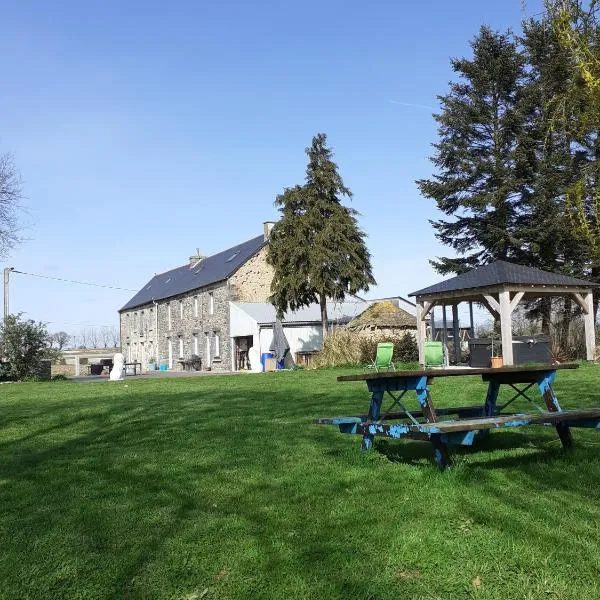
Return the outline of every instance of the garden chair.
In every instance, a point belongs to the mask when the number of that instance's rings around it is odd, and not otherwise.
[[[393,343],[377,343],[377,350],[375,360],[369,365],[366,366],[369,368],[374,368],[378,372],[382,369],[389,369],[396,370],[392,360],[394,347]]]
[[[437,367],[444,366],[445,362],[444,357],[443,345],[441,341],[431,341],[427,342],[424,342],[424,357],[425,367]]]

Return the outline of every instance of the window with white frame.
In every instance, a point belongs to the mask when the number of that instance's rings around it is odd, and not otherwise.
[[[206,344],[206,364],[210,366],[211,358],[211,344],[210,335],[208,332],[205,334]]]
[[[180,319],[183,320],[184,312],[184,306],[183,299],[179,301],[180,315]]]
[[[169,302],[167,306],[168,320],[168,329],[171,330],[172,328],[172,314],[171,303]]]
[[[199,301],[198,296],[195,296],[194,299],[194,317],[196,317],[197,318],[199,314]]]
[[[184,354],[184,342],[182,337],[179,337],[179,357],[182,358],[183,358]]]
[[[214,297],[213,292],[209,292],[209,314],[212,315],[214,314]]]
[[[194,353],[197,357],[199,354],[198,334],[194,334],[193,338],[194,340],[193,342],[194,348],[193,354]]]
[[[173,369],[173,354],[172,341],[170,338],[168,341],[168,365],[169,369]]]
[[[218,333],[214,331],[214,341],[215,353],[215,357],[220,357],[220,337]]]

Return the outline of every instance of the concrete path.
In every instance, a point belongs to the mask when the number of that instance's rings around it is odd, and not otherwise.
[[[192,371],[148,371],[138,375],[127,375],[123,381],[154,378],[159,379],[201,377],[210,376],[229,375],[240,374],[235,372]],[[77,376],[69,377],[69,380],[80,383],[90,383],[104,381],[109,381],[109,375],[92,375],[90,376]]]

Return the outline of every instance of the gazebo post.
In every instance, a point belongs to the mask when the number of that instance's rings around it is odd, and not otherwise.
[[[473,302],[471,299],[469,302],[470,328],[470,337],[473,338],[475,337],[474,326],[473,306]]]
[[[502,350],[503,364],[509,366],[513,365],[512,329],[512,314],[510,298],[510,293],[508,290],[499,291],[500,318],[502,343]]]
[[[424,352],[424,343],[426,339],[426,325],[423,316],[424,310],[423,301],[417,298],[416,307],[417,329],[416,333],[419,357],[419,363],[423,365],[425,361]]]
[[[460,333],[458,317],[458,302],[455,302],[452,306],[453,330],[454,359],[456,365],[460,364],[461,355],[460,340]]]
[[[443,312],[443,334],[442,339],[443,343],[444,363],[447,367],[447,355],[448,357],[447,350],[447,315],[446,306],[445,302],[442,306]]]
[[[586,359],[592,362],[595,358],[595,320],[593,300],[593,295],[591,291],[588,291],[583,298],[587,309],[584,315],[585,336],[586,342]]]

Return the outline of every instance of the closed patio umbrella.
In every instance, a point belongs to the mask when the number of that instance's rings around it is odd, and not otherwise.
[[[290,346],[284,332],[281,320],[277,319],[273,324],[273,338],[269,349],[273,354],[275,359],[278,364],[282,361],[289,362],[285,359],[289,354]]]

